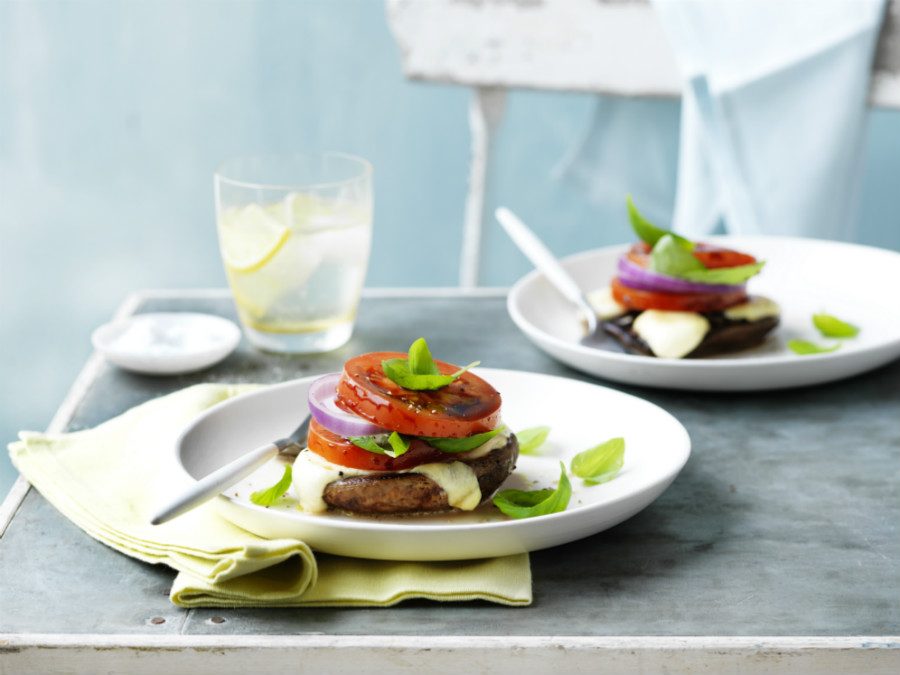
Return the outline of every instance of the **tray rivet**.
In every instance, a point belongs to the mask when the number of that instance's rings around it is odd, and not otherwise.
[[[162,624],[166,622],[165,618],[161,617],[154,617],[150,619],[150,623],[156,625]]]
[[[221,624],[225,622],[227,620],[223,617],[219,616],[214,616],[212,617],[211,617],[210,621],[215,624]]]

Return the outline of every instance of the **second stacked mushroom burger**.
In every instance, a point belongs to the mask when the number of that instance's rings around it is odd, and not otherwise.
[[[431,513],[452,509],[471,510],[490,497],[514,469],[518,453],[517,439],[501,425],[501,395],[489,384],[464,368],[433,359],[423,338],[412,344],[408,353],[379,352],[360,355],[347,361],[342,372],[324,376],[311,385],[309,395],[311,422],[307,449],[301,452],[295,462],[293,488],[303,510],[311,513],[335,509],[362,515]]]
[[[609,287],[598,289],[588,295],[604,330],[631,353],[662,358],[693,358],[738,351],[760,344],[779,323],[780,308],[773,300],[759,295],[748,295],[745,283],[761,271],[764,263],[749,254],[722,247],[691,241],[674,233],[657,227],[644,218],[629,199],[628,204],[632,227],[641,240],[620,257],[617,263],[617,273]]]

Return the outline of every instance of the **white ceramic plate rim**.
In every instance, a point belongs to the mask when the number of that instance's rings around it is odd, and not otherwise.
[[[514,322],[524,332],[538,334],[541,338],[557,347],[585,356],[595,357],[599,355],[606,359],[623,363],[655,364],[670,369],[690,370],[694,369],[725,368],[738,365],[786,365],[799,362],[811,363],[845,357],[840,351],[821,354],[802,355],[782,354],[771,356],[758,356],[751,354],[738,357],[718,357],[714,359],[659,359],[655,357],[609,351],[584,346],[576,342],[568,341],[546,332],[526,319],[519,309],[520,297],[527,286],[543,275],[539,270],[532,270],[516,282],[511,288],[507,298],[507,309]],[[748,235],[740,238],[771,238],[787,244],[794,243],[799,245],[810,242],[875,251],[881,254],[892,251],[869,246],[825,240],[790,237],[767,237]],[[626,251],[631,244],[620,244],[584,251],[561,259],[562,264],[575,263],[583,259],[611,252]],[[900,336],[892,336],[854,350],[853,355],[865,355],[880,351],[887,346],[900,343]],[[712,242],[728,243],[731,239],[726,236],[705,238]],[[573,312],[577,311],[573,305]]]
[[[673,422],[679,436],[671,438],[671,452],[680,452],[681,456],[669,471],[656,477],[652,482],[641,486],[631,492],[587,505],[539,517],[540,523],[575,517],[587,517],[591,512],[607,509],[632,499],[637,494],[651,491],[661,485],[667,486],[683,469],[691,454],[691,444],[689,434],[682,424],[670,413],[662,408],[639,397],[593,383],[540,373],[502,369],[479,368],[472,371],[490,380],[492,373],[512,373],[572,382],[609,391],[622,398],[635,400],[641,404],[650,406]],[[279,512],[276,517],[317,524],[326,522],[329,528],[351,532],[360,531],[406,534],[418,532],[486,530],[527,527],[536,519],[514,519],[481,523],[446,524],[386,523],[375,520],[339,520],[312,514],[297,512]],[[185,467],[181,459],[184,440],[192,430],[222,410],[240,404],[241,400],[265,392],[294,387],[306,382],[310,383],[322,375],[316,375],[273,385],[233,397],[206,410],[193,420],[180,432],[173,446],[174,460],[181,473],[193,482],[197,480]],[[237,507],[273,517],[271,510],[225,494],[221,494],[216,497]]]

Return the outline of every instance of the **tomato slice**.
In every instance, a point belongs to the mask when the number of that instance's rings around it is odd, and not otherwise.
[[[491,430],[500,423],[501,396],[491,385],[469,371],[465,373],[453,383],[435,391],[415,391],[402,388],[387,377],[383,372],[381,364],[383,360],[394,358],[406,358],[408,354],[391,352],[376,352],[357,356],[347,361],[337,387],[336,404],[346,411],[357,415],[381,427],[407,435],[460,438]],[[458,366],[440,361],[434,361],[442,374],[451,374],[459,370]]]
[[[751,255],[730,249],[724,248],[702,243],[698,243],[693,251],[693,255],[709,269],[733,267],[752,264],[757,261],[755,257]]]
[[[642,268],[649,268],[651,247],[642,241],[632,245],[627,254],[627,259],[636,265]]]
[[[748,300],[744,290],[737,290],[724,293],[687,293],[683,294],[667,293],[634,289],[625,285],[617,277],[612,280],[611,289],[615,300],[629,309],[641,311],[651,309],[674,311],[701,312],[699,313],[718,311]]]
[[[756,263],[756,257],[737,251],[708,244],[698,243],[692,253],[706,268],[711,269],[739,266]],[[632,246],[626,257],[635,264],[643,268],[648,267],[650,257],[651,247],[644,242],[638,242]]]
[[[417,439],[411,440],[409,451],[395,458],[367,451],[354,445],[348,440],[332,432],[314,420],[311,420],[307,445],[312,452],[335,464],[357,469],[377,471],[397,471],[410,468],[424,463],[433,462],[450,461],[454,459],[453,455],[442,452]]]

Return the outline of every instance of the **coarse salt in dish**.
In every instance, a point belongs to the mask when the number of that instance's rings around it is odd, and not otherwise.
[[[238,345],[241,335],[240,330],[232,321],[216,316],[198,313],[175,312],[171,313],[146,313],[108,323],[96,329],[92,335],[92,343],[110,362],[126,370],[148,374],[178,374],[198,371],[218,363],[229,355]]]

